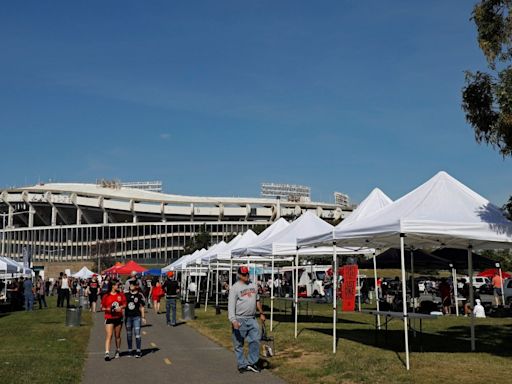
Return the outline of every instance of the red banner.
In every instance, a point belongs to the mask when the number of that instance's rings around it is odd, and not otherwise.
[[[342,305],[342,311],[347,312],[354,312],[355,308],[355,301],[357,286],[358,267],[357,264],[352,264],[350,265],[345,265],[340,268],[340,275],[343,276],[343,281],[340,288],[341,293]]]

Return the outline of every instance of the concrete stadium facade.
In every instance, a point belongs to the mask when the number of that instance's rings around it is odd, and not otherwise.
[[[28,249],[34,262],[54,263],[95,261],[102,257],[111,257],[121,259],[139,259],[146,262],[167,263],[183,255],[185,245],[196,234],[204,228],[210,233],[212,244],[257,226],[268,225],[281,217],[291,220],[307,210],[313,211],[320,217],[328,221],[340,221],[349,212],[334,204],[307,202],[288,202],[277,199],[181,196],[117,187],[110,188],[93,184],[52,183],[4,190],[0,194],[1,255],[21,260]]]

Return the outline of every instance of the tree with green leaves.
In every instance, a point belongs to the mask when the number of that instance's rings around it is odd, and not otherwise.
[[[512,220],[512,196],[511,196],[508,201],[503,207],[505,214],[509,220]]]
[[[466,83],[462,93],[462,106],[465,112],[467,120],[473,128],[477,142],[484,142],[498,149],[503,157],[512,157],[512,4],[512,0],[482,0],[474,6],[471,19],[475,22],[477,28],[479,45],[487,60],[489,72],[466,72]],[[503,208],[508,218],[512,220],[512,196]]]
[[[211,238],[210,234],[206,229],[206,225],[201,227],[201,231],[192,237],[186,244],[184,250],[184,255],[190,254],[194,252],[203,248],[208,249],[211,243]]]
[[[475,22],[477,28],[479,45],[487,60],[489,72],[466,72],[466,83],[462,93],[462,105],[467,120],[474,129],[476,140],[493,146],[505,157],[512,157],[512,11],[512,0],[481,0],[474,7],[471,19]]]

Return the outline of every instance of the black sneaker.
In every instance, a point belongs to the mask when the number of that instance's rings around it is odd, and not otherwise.
[[[135,354],[135,358],[141,358],[142,356],[142,354],[140,350],[137,350]]]
[[[104,360],[108,362],[109,361],[111,360],[110,355],[107,351],[105,354]]]
[[[242,374],[246,372],[247,372],[247,367],[239,367],[238,370],[240,374]]]
[[[130,357],[134,356],[134,352],[132,350],[128,350],[127,352],[127,356]]]
[[[255,364],[251,364],[253,365],[249,365],[246,367],[246,371],[254,372],[257,373],[261,372],[261,369]]]
[[[118,359],[120,356],[120,354],[118,350],[116,350],[115,354],[114,359]]]

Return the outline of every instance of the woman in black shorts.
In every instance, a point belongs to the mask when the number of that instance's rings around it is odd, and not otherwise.
[[[101,302],[102,311],[104,311],[106,336],[105,341],[105,361],[110,361],[110,347],[112,336],[115,335],[115,340],[116,350],[114,358],[120,358],[121,333],[123,321],[123,312],[126,305],[126,298],[122,290],[121,283],[117,280],[112,280],[111,283],[110,292],[104,295]]]

